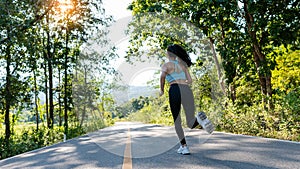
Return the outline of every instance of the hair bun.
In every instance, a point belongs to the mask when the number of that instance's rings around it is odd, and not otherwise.
[[[169,46],[168,45],[167,51],[174,53],[178,57],[185,62],[188,67],[190,67],[192,64],[191,59],[188,54],[184,48],[177,44],[173,44]]]

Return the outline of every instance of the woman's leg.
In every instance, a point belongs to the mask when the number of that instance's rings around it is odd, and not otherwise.
[[[185,145],[186,143],[183,129],[182,129],[180,113],[181,105],[181,94],[180,89],[178,85],[171,85],[169,92],[169,99],[170,107],[172,114],[175,126],[175,129],[178,137],[182,145]]]
[[[182,104],[185,112],[186,118],[187,126],[192,129],[199,125],[195,116],[195,106],[193,93],[189,86],[185,85],[184,85],[179,89],[181,90],[181,94]]]

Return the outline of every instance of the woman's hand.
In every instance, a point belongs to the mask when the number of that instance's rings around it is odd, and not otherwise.
[[[164,91],[160,91],[159,96],[160,96],[164,95]]]

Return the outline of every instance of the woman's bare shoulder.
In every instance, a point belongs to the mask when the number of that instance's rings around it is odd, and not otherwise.
[[[168,67],[172,66],[172,62],[167,62],[162,65],[163,68],[163,66]]]

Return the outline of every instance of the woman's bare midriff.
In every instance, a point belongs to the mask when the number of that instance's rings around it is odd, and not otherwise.
[[[180,80],[176,80],[169,83],[170,85],[175,84],[181,84],[188,85],[187,80],[179,79]]]

